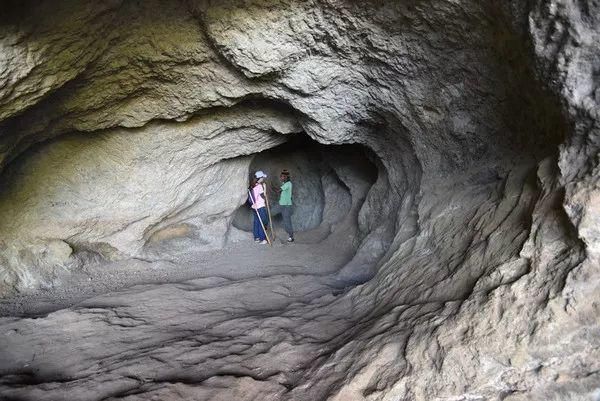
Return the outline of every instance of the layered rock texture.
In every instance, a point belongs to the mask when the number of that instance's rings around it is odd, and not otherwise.
[[[593,0],[505,1],[268,1],[59,1],[7,1],[0,18],[0,292],[6,317],[0,318],[0,396],[16,400],[446,400],[600,400],[600,259],[600,4]],[[282,166],[293,170],[297,199],[298,244],[256,248],[251,242],[245,191],[250,171],[261,168],[273,176]],[[81,291],[66,301],[56,299],[72,285]]]

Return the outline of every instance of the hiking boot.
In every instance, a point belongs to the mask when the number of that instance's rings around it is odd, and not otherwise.
[[[293,237],[289,237],[287,240],[287,242],[294,242],[294,238]]]
[[[255,242],[259,243],[260,241],[260,239],[259,238],[255,238],[254,241]]]
[[[264,240],[259,243],[263,245],[268,244],[268,241],[266,240]]]

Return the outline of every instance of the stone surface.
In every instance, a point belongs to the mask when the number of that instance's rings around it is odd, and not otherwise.
[[[596,400],[600,398],[598,302],[600,269],[599,197],[600,93],[597,67],[600,57],[600,7],[596,1],[551,0],[543,2],[407,1],[182,1],[168,8],[161,2],[10,2],[0,20],[0,293],[5,296],[0,331],[0,395],[9,399],[46,400],[158,399],[389,400]],[[249,170],[260,164],[277,171],[282,163],[264,154],[287,141],[291,134],[305,135],[322,144],[318,166],[299,150],[296,167],[306,166],[313,196],[299,197],[307,204],[319,204],[313,216],[308,208],[298,215],[312,220],[296,245],[235,251],[248,238],[231,224],[244,199]],[[376,173],[364,174],[364,162],[350,162],[339,145],[360,144]],[[88,273],[100,295],[85,290],[83,275]],[[335,212],[339,202],[346,213]]]
[[[156,122],[135,130],[106,131],[90,138],[79,135],[64,136],[23,156],[26,160],[5,171],[0,210],[12,218],[3,220],[0,231],[5,239],[2,251],[5,283],[17,282],[18,288],[25,289],[37,280],[50,280],[55,268],[69,268],[74,262],[69,251],[56,252],[37,242],[62,242],[62,248],[95,252],[110,260],[121,258],[125,255],[142,258],[148,257],[161,242],[180,237],[191,238],[186,247],[220,248],[226,240],[233,213],[244,199],[245,175],[239,173],[248,170],[251,159],[247,155],[285,141],[284,135],[300,129],[295,120],[270,110],[246,109],[242,107],[235,114],[227,110],[199,116],[182,123]],[[268,132],[279,132],[279,137]]]

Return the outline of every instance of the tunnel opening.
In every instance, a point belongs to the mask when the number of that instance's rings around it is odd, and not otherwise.
[[[283,144],[259,153],[254,156],[249,168],[248,182],[256,171],[260,170],[266,173],[268,177],[266,185],[272,211],[273,224],[277,238],[284,238],[281,210],[278,204],[278,195],[275,189],[282,185],[279,178],[281,170],[286,169],[290,172],[293,185],[293,205],[292,224],[302,242],[318,242],[337,229],[344,220],[348,218],[348,224],[358,225],[358,213],[370,189],[377,180],[379,172],[375,163],[376,157],[368,148],[358,144],[326,145],[318,143],[305,134],[301,133],[293,135]],[[253,213],[249,206],[245,204],[237,208],[231,224],[236,229],[246,232],[252,232]]]

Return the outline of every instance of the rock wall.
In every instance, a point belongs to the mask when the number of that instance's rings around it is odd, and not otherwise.
[[[210,113],[218,107],[227,107],[234,114],[238,103],[258,101],[264,107],[288,114],[309,136],[322,143],[360,143],[370,148],[381,161],[383,172],[358,222],[375,235],[364,245],[381,255],[395,236],[396,226],[401,224],[409,237],[414,227],[400,222],[415,220],[414,202],[423,170],[435,176],[466,168],[482,157],[494,160],[509,157],[511,139],[496,111],[503,95],[497,71],[482,46],[488,41],[483,9],[475,4],[470,12],[479,17],[469,21],[473,26],[468,35],[457,16],[463,14],[463,6],[443,7],[433,14],[411,4],[372,3],[365,8],[349,4],[270,3],[260,1],[243,6],[234,2],[215,5],[185,2],[165,13],[159,1],[140,4],[113,2],[95,10],[93,3],[64,3],[64,8],[54,11],[50,2],[13,6],[14,18],[27,14],[18,28],[7,17],[4,46],[23,57],[10,57],[11,68],[25,77],[6,74],[21,99],[38,97],[39,101],[7,116],[1,126],[0,158],[6,163],[34,143],[68,133],[131,131],[135,127],[149,128],[148,121],[166,120],[185,121],[200,113]],[[30,253],[18,238],[32,236],[44,243],[67,240],[76,233],[37,233],[26,224],[19,224],[22,234],[0,228],[10,240],[4,245],[5,287],[32,287],[36,280],[18,279],[28,270],[48,270],[43,261],[36,262],[42,269],[30,269],[32,262],[22,263],[15,254],[43,253],[46,248],[43,244]],[[120,224],[138,226],[138,234],[110,242],[104,233],[75,241],[92,248],[111,249],[111,254],[139,255],[140,233],[164,218],[157,212],[144,222],[146,215],[133,213],[113,224],[113,235]],[[57,69],[63,84],[46,88],[36,84],[46,76],[57,54],[64,54],[68,70]],[[441,19],[456,20],[457,27],[447,36],[428,31],[423,26]],[[79,57],[73,43],[82,34],[103,38],[84,48],[95,56]],[[107,26],[105,36],[90,30],[89,18]],[[86,65],[69,80],[74,58]],[[368,210],[399,210],[398,215],[370,214]],[[184,194],[167,215],[186,207]],[[495,136],[493,150],[480,132]],[[57,259],[63,259],[70,253],[63,244]],[[248,139],[247,153],[261,150]],[[479,92],[490,93],[488,102],[481,102]],[[225,125],[232,130],[239,128],[233,120]],[[52,41],[53,34],[64,37],[63,42]],[[449,62],[457,56],[465,60],[460,63]],[[85,224],[78,226],[81,232],[89,231]],[[239,23],[239,30],[227,29]],[[464,82],[477,82],[467,88]],[[461,46],[466,39],[472,46]],[[238,176],[246,175],[243,167]]]
[[[597,2],[560,0],[541,2],[412,1],[384,2],[230,0],[222,2],[187,1],[168,8],[158,1],[60,2],[12,3],[0,25],[0,164],[5,167],[0,180],[0,267],[4,294],[52,281],[52,269],[76,267],[78,249],[92,250],[107,258],[156,257],[146,246],[176,237],[211,248],[224,246],[234,212],[241,203],[252,154],[280,145],[288,134],[302,131],[321,144],[361,144],[372,151],[379,173],[357,213],[357,225],[362,233],[355,258],[339,273],[339,277],[374,268],[369,281],[342,294],[307,305],[281,307],[280,313],[308,319],[323,315],[329,329],[314,343],[308,323],[297,328],[299,336],[283,337],[279,349],[311,356],[298,370],[281,373],[278,383],[287,389],[263,387],[259,393],[294,400],[341,400],[594,399],[598,385],[598,202],[599,93],[598,78],[600,11]],[[200,234],[208,226],[215,234],[207,238]]]
[[[278,193],[270,188],[280,186],[279,174],[284,168],[290,172],[294,188],[293,195],[294,202],[292,218],[292,224],[295,230],[302,231],[316,230],[331,232],[335,230],[336,225],[350,214],[358,213],[378,175],[378,168],[369,160],[370,152],[362,146],[342,145],[320,145],[302,135],[293,138],[284,144],[255,156],[250,166],[250,172],[263,171],[268,175],[266,186],[272,203],[271,210],[276,226],[282,227],[281,210],[277,205]],[[237,211],[232,226],[248,231],[252,230],[252,211],[244,204]],[[364,233],[368,232],[367,227],[361,227]]]
[[[1,224],[4,241],[3,250],[3,279],[6,284],[16,283],[19,288],[35,287],[36,283],[51,282],[56,270],[73,268],[78,265],[77,253],[81,251],[94,252],[109,260],[127,257],[158,257],[156,248],[158,244],[174,237],[188,238],[187,248],[220,249],[227,239],[233,213],[243,200],[247,182],[246,175],[251,159],[248,154],[280,144],[286,134],[300,130],[296,121],[288,116],[269,109],[247,108],[240,106],[234,112],[227,110],[211,112],[180,123],[154,122],[135,130],[112,129],[91,136],[73,135],[62,136],[23,155],[5,171],[0,209],[6,217]],[[168,254],[163,248],[160,256],[164,257]]]

